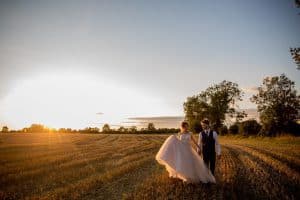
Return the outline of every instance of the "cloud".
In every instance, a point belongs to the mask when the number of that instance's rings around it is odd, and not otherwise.
[[[156,117],[136,117],[128,118],[129,121],[123,122],[125,124],[134,124],[138,126],[139,127],[144,127],[149,123],[154,123],[155,126],[159,128],[175,128],[179,127],[180,122],[184,120],[184,116],[158,116]]]
[[[256,94],[258,91],[258,87],[254,86],[250,87],[242,87],[242,91],[249,94]]]
[[[181,120],[185,117],[181,116],[160,116],[156,117],[136,117],[128,118],[128,120],[156,120],[161,121],[176,120]]]

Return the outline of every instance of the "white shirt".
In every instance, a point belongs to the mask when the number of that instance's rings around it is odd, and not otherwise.
[[[215,141],[215,150],[217,155],[221,155],[221,148],[218,140],[218,136],[216,132],[214,130],[213,133],[213,137]],[[197,148],[197,151],[198,153],[202,151],[202,134],[201,134],[202,132],[199,133],[198,141],[198,145],[199,145],[201,149]],[[208,135],[209,135],[210,131],[210,129],[206,130],[204,130],[204,133]]]

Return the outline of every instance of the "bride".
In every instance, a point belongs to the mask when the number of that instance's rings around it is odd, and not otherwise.
[[[179,137],[175,135],[172,135],[167,138],[162,146],[156,156],[156,160],[161,164],[165,166],[169,174],[169,177],[178,178],[186,182],[194,182],[192,183],[201,182],[206,183],[210,182],[215,183],[215,178],[205,164],[202,158],[198,154],[192,147],[191,142],[195,143],[198,146],[195,139],[192,135],[192,133],[188,132],[188,122],[182,122],[180,129]]]

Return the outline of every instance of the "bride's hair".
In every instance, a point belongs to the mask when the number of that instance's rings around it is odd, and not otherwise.
[[[181,127],[187,127],[189,125],[188,122],[184,121],[182,122],[181,123]]]

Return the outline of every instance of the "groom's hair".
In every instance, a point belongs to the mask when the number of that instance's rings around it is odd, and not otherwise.
[[[189,125],[188,122],[184,121],[182,122],[181,123],[181,127],[187,127]]]
[[[207,125],[211,124],[210,123],[209,120],[206,118],[205,118],[200,122]]]

